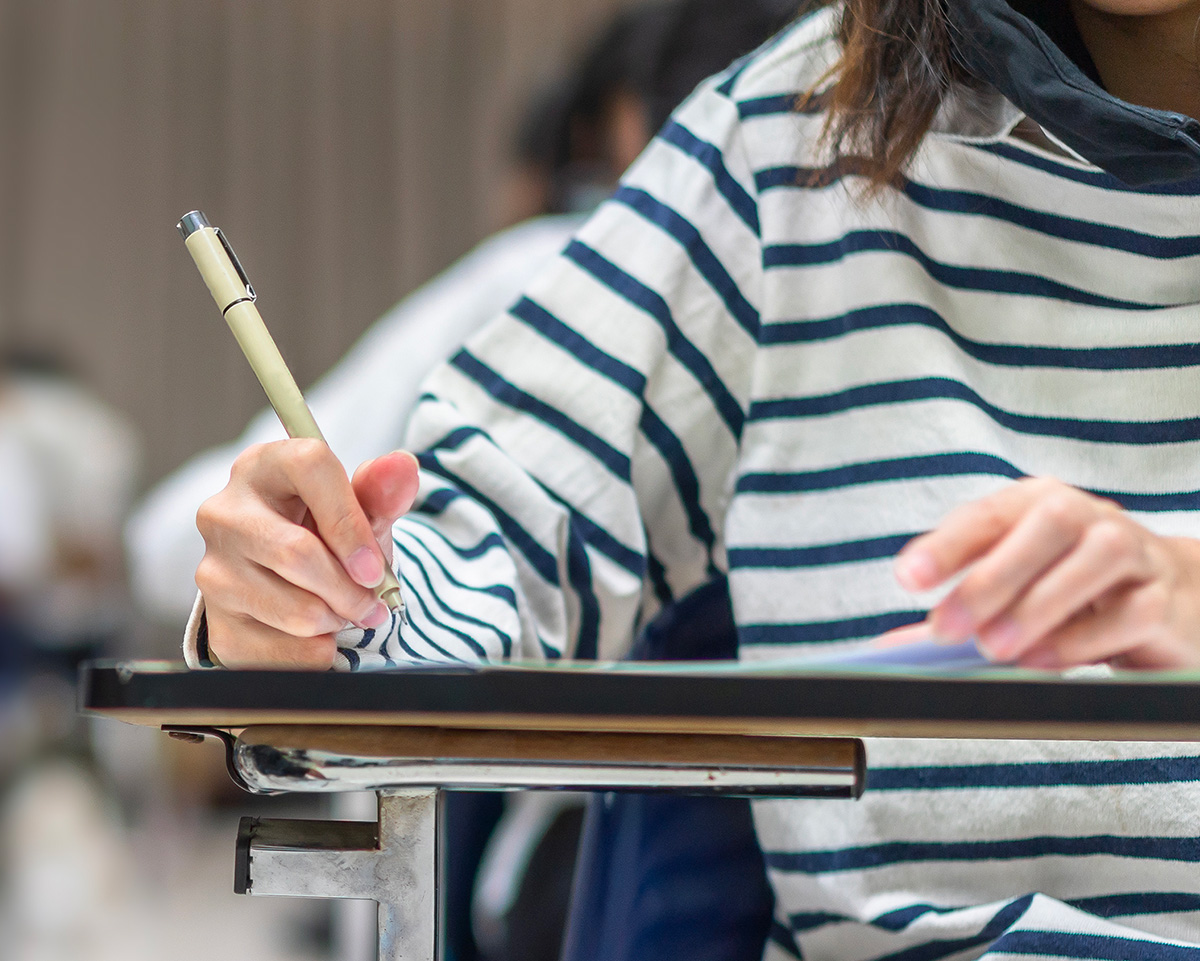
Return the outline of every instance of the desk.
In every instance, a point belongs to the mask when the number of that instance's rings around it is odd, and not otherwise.
[[[372,789],[380,795],[377,823],[243,821],[237,848],[237,886],[243,893],[364,898],[378,901],[381,960],[432,961],[436,956],[437,793],[443,788],[664,789],[758,796],[856,796],[863,789],[865,761],[860,736],[1200,740],[1200,676],[1136,674],[1066,678],[997,671],[968,676],[818,669],[802,673],[687,666],[420,668],[388,673],[192,672],[173,664],[131,662],[86,664],[81,675],[81,708],[89,713],[192,735],[214,733],[226,741],[231,774],[251,791],[337,791]]]

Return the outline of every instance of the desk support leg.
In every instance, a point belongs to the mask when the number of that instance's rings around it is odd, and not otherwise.
[[[382,890],[378,899],[379,961],[438,961],[437,931],[439,919],[438,890],[438,798],[436,790],[379,791],[379,879]]]
[[[438,791],[431,788],[379,791],[377,823],[243,818],[239,833],[235,892],[243,894],[374,900],[378,903],[378,961],[438,961]]]

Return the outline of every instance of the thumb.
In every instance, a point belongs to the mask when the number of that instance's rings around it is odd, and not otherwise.
[[[352,488],[371,525],[372,530],[387,557],[391,556],[391,528],[394,521],[410,509],[418,490],[418,465],[415,457],[407,451],[397,451],[365,462],[358,467],[351,480]]]

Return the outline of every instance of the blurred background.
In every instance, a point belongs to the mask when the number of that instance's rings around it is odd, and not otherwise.
[[[625,0],[0,0],[0,467],[0,625],[0,961],[321,958],[335,955],[333,922],[326,904],[238,898],[231,891],[234,831],[238,814],[321,816],[314,801],[257,802],[226,788],[216,747],[177,745],[158,734],[108,723],[84,726],[74,716],[70,676],[75,661],[94,653],[176,657],[182,623],[137,607],[126,588],[119,527],[137,498],[198,451],[236,436],[264,403],[261,392],[203,287],[174,227],[182,213],[198,207],[225,229],[258,289],[262,311],[302,387],[315,380],[387,309],[491,233],[534,214],[544,202],[520,165],[521,130],[585,44]]]

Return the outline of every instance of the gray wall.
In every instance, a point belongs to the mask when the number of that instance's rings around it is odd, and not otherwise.
[[[182,212],[199,207],[228,231],[259,291],[261,309],[302,385],[311,382],[385,308],[496,227],[496,199],[511,122],[533,81],[551,74],[620,0],[0,0],[0,343],[58,347],[102,397],[127,413],[146,435],[148,483],[205,446],[232,437],[262,402],[261,394],[202,286],[173,226]]]

